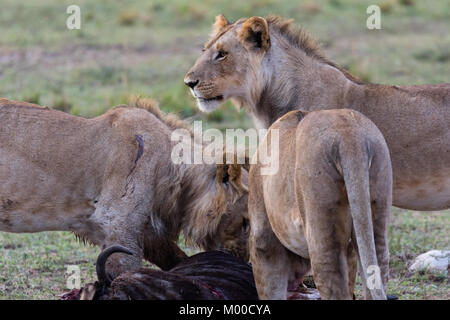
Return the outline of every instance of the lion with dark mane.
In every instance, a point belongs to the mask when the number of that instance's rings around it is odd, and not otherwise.
[[[174,164],[171,160],[172,147],[176,142],[171,140],[171,133],[177,129],[189,129],[186,123],[171,115],[164,115],[155,103],[137,98],[130,106],[119,106],[96,118],[86,119],[29,103],[0,99],[0,231],[12,232],[71,231],[91,243],[99,246],[103,249],[114,244],[122,245],[133,251],[135,255],[109,259],[108,270],[112,276],[140,267],[142,257],[167,271],[187,256],[176,244],[181,231],[187,240],[207,250],[220,249],[228,251],[248,260],[247,239],[248,228],[247,215],[247,188],[242,182],[240,164]],[[246,181],[248,173],[243,170],[242,178]]]

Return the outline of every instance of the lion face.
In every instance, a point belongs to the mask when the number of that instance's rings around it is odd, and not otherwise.
[[[258,68],[263,54],[269,46],[268,27],[266,20],[262,18],[256,17],[230,24],[223,15],[218,15],[214,24],[212,37],[204,46],[203,52],[185,78],[185,84],[190,88],[191,92],[196,99],[200,110],[209,112],[215,109],[228,99],[230,99],[239,106],[246,100],[251,93],[248,85]]]

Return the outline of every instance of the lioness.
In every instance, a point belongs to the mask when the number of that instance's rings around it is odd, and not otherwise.
[[[244,106],[252,116],[256,126],[268,128],[276,119],[294,109],[309,110],[348,108],[360,111],[375,123],[385,138],[391,154],[393,173],[393,204],[398,207],[416,210],[438,210],[450,208],[450,84],[411,86],[399,86],[379,85],[362,82],[324,57],[314,40],[302,31],[291,28],[291,22],[275,17],[241,19],[234,23],[229,23],[222,14],[216,18],[211,39],[205,44],[204,51],[184,79],[197,99],[199,108],[204,111],[214,110],[225,100],[230,99],[238,106]]]
[[[392,200],[392,171],[389,153],[385,140],[376,126],[359,112],[347,109],[307,112],[293,111],[283,116],[272,125],[254,157],[254,163],[262,151],[272,142],[271,136],[277,129],[279,136],[279,170],[277,174],[265,175],[260,172],[263,165],[259,163],[251,166],[249,178],[250,256],[259,297],[263,299],[286,299],[286,292],[299,283],[311,267],[316,284],[322,299],[352,299],[357,267],[356,255],[359,255],[361,279],[364,285],[367,279],[373,284],[366,293],[366,298],[386,299],[385,290],[389,268],[389,256],[387,240],[387,226]]]
[[[96,118],[86,119],[32,104],[0,99],[0,231],[13,232],[72,231],[82,238],[103,248],[116,243],[125,246],[136,253],[132,256],[110,259],[108,270],[113,276],[140,266],[142,257],[166,270],[180,262],[186,255],[176,244],[179,235],[182,230],[185,238],[208,250],[219,249],[229,250],[246,260],[248,255],[247,188],[241,181],[241,167],[236,164],[198,164],[194,165],[174,164],[171,160],[172,147],[176,142],[170,140],[173,129],[184,128],[190,133],[185,123],[171,115],[163,115],[157,106],[144,100],[137,100],[132,107],[124,106],[117,107]],[[245,170],[242,178],[248,179]]]

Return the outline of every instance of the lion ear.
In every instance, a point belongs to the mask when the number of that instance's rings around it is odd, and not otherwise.
[[[244,44],[251,48],[259,50],[266,51],[270,46],[270,40],[268,24],[265,18],[259,17],[251,17],[244,22],[241,30],[239,34],[239,38]]]
[[[241,194],[247,192],[248,192],[248,188],[242,182],[242,169],[243,165],[239,164],[231,164],[227,165],[227,174],[229,183]]]
[[[237,163],[237,157],[238,156],[234,155],[234,163],[230,164],[226,164],[226,154],[224,154],[224,164],[218,164],[217,166],[216,177],[217,183],[221,184],[224,183],[229,183],[240,192],[244,192],[248,191],[246,186],[242,182],[241,178],[242,172],[242,166],[246,166]]]
[[[218,34],[222,29],[230,24],[223,14],[220,14],[216,16],[215,21],[213,25],[213,35]]]

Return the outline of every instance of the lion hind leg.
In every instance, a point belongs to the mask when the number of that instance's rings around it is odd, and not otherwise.
[[[392,181],[389,179],[390,175],[385,173],[383,179],[379,179],[377,185],[371,183],[371,205],[375,244],[378,266],[380,270],[382,283],[385,293],[389,274],[389,264],[388,231],[388,225],[392,200]]]
[[[305,237],[307,241],[314,281],[322,299],[353,299],[350,288],[351,280],[349,276],[355,272],[353,269],[355,257],[348,247],[352,232],[352,221],[349,210],[349,206],[342,182],[336,181],[334,174],[323,174],[318,178],[302,172],[296,176],[296,186],[302,186],[297,193],[297,203],[303,204]],[[350,265],[348,261],[354,261]]]
[[[389,275],[389,253],[387,233],[387,219],[383,220],[384,219],[377,219],[378,212],[381,211],[383,216],[389,215],[390,208],[377,208],[375,204],[372,208],[372,212],[374,213],[374,232],[376,251],[377,259],[380,270],[382,282],[385,293]]]
[[[333,216],[340,216],[337,214],[330,215],[329,209],[324,208],[308,212],[312,219],[308,219],[307,226],[307,238],[314,280],[319,291],[322,299],[326,300],[345,299],[350,300],[354,297],[351,295],[349,276],[353,271],[348,264],[351,256],[348,252],[348,240],[350,236],[346,234],[348,231],[348,226],[341,225],[342,220],[338,219],[329,220]]]
[[[348,267],[349,287],[350,294],[355,300],[354,289],[356,281],[358,260],[356,244],[354,240],[353,240],[349,242],[347,249],[347,263]]]

